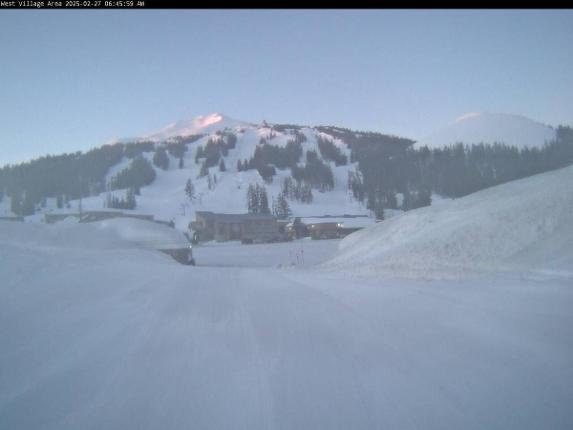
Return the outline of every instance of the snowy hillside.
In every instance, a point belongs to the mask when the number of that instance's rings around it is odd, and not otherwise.
[[[405,211],[429,205],[443,198],[458,197],[505,182],[573,164],[573,133],[569,127],[559,127],[555,130],[518,116],[495,114],[474,114],[464,116],[442,135],[451,137],[439,141],[503,141],[513,146],[489,146],[460,149],[452,148],[430,151],[412,149],[413,140],[376,132],[358,131],[332,126],[303,126],[291,124],[251,124],[216,113],[175,123],[146,137],[124,140],[77,155],[69,154],[41,158],[13,168],[0,169],[0,216],[22,215],[32,222],[42,220],[42,214],[79,212],[80,208],[89,211],[116,209],[149,215],[167,222],[173,221],[177,229],[186,230],[198,210],[229,213],[263,210],[249,206],[247,195],[250,186],[263,186],[254,201],[267,201],[269,210],[284,217],[306,217],[360,215],[368,218],[367,224],[373,224],[376,218],[388,218]],[[539,146],[555,135],[555,139],[538,151],[516,151],[516,147],[527,145]]]
[[[110,252],[130,250],[138,250],[155,251],[165,249],[185,248],[189,245],[187,238],[180,232],[169,227],[148,221],[133,219],[113,219],[84,224],[79,224],[76,219],[69,218],[64,221],[53,225],[44,225],[13,222],[1,222],[0,229],[3,244],[20,248],[28,248],[40,251],[58,250],[64,252],[76,252],[80,249]]]
[[[477,192],[462,198],[408,212],[353,234],[342,241],[339,255],[324,266],[336,270],[343,269],[359,274],[389,273],[411,276],[456,276],[466,272],[507,270],[524,272],[529,271],[550,276],[573,276],[573,192],[570,186],[573,182],[573,166],[534,176]]]
[[[186,145],[187,149],[183,156],[183,168],[179,168],[179,160],[168,153],[170,167],[166,170],[155,168],[157,176],[152,184],[141,188],[141,195],[137,197],[136,213],[151,214],[159,219],[168,221],[173,220],[178,228],[185,230],[189,222],[194,219],[196,210],[205,210],[229,213],[243,213],[247,211],[246,195],[249,184],[260,184],[266,187],[270,205],[281,191],[284,180],[292,175],[290,169],[278,169],[271,183],[265,183],[256,169],[238,171],[237,163],[250,159],[263,138],[271,145],[283,148],[296,134],[303,135],[301,164],[305,162],[306,151],[316,151],[320,159],[332,169],[334,180],[334,189],[323,192],[313,189],[313,203],[309,204],[290,199],[289,204],[294,216],[309,216],[354,214],[359,215],[372,215],[370,211],[350,195],[347,187],[348,173],[357,169],[357,162],[339,166],[323,158],[318,147],[317,138],[329,140],[345,157],[350,158],[350,148],[339,139],[311,127],[302,127],[295,129],[271,129],[272,125],[254,125],[235,120],[219,114],[212,114],[176,123],[148,137],[159,141],[177,136],[202,135],[199,139]],[[221,132],[233,133],[237,139],[235,147],[222,157],[226,167],[224,172],[217,166],[210,167],[206,176],[200,177],[202,159],[197,162],[196,157],[199,148],[205,148],[208,142],[222,139]],[[103,210],[106,192],[99,195],[82,199],[83,210]],[[122,161],[110,169],[106,177],[107,181],[131,164],[131,159],[124,157]],[[194,199],[189,199],[185,193],[186,182],[191,179],[196,193]],[[58,213],[52,200],[45,211]],[[79,208],[79,200],[70,201],[72,211]],[[120,197],[125,195],[125,190],[118,190],[112,193]],[[151,161],[154,152],[147,152],[142,155]],[[60,212],[71,211],[63,208]],[[374,223],[374,219],[370,217],[370,223]]]
[[[470,113],[462,116],[446,127],[418,141],[416,146],[420,147],[425,145],[432,149],[461,142],[466,144],[489,143],[503,143],[520,148],[527,147],[541,147],[545,142],[555,138],[555,129],[519,115],[496,113]]]

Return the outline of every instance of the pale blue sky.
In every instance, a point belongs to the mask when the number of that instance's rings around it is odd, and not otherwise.
[[[420,138],[467,112],[478,111],[518,113],[551,125],[573,124],[573,11],[485,11],[398,11],[394,10],[262,11],[143,10],[139,11],[4,11],[0,12],[0,165],[41,155],[83,150],[100,145],[115,137],[145,135],[177,120],[217,111],[241,120],[335,125]]]

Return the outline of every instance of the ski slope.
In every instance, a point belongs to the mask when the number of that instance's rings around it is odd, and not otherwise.
[[[573,278],[573,188],[573,166],[533,176],[480,191],[458,199],[411,211],[352,234],[341,242],[339,255],[324,265],[324,269],[337,271],[342,270],[365,276],[375,276],[382,273],[412,277],[451,276],[504,271]]]

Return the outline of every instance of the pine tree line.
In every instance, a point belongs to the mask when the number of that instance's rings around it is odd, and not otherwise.
[[[302,181],[296,181],[291,178],[293,177],[288,177],[283,180],[281,193],[284,197],[289,199],[298,201],[309,204],[313,201],[312,189],[310,185]]]
[[[251,183],[248,188],[247,195],[247,207],[249,213],[260,214],[269,214],[270,212],[268,201],[268,197],[267,192],[265,187],[258,184],[252,185]]]
[[[346,165],[348,161],[348,157],[344,154],[342,152],[332,141],[321,136],[316,137],[318,147],[322,157],[323,158],[334,162],[336,166]]]
[[[129,188],[126,192],[125,198],[120,198],[110,193],[106,194],[106,200],[104,206],[105,208],[122,209],[132,210],[136,208],[137,205],[135,195],[135,191],[133,188]]]
[[[273,215],[279,219],[288,219],[292,214],[290,207],[284,193],[280,192],[275,200],[273,197],[273,210],[272,208]]]
[[[132,187],[138,194],[140,188],[144,186],[149,185],[155,180],[156,174],[154,169],[150,162],[146,158],[141,155],[135,157],[128,167],[124,169],[111,178],[109,185],[111,190],[122,189]]]
[[[309,184],[312,187],[317,188],[321,191],[328,191],[334,188],[334,178],[332,170],[330,166],[326,164],[319,158],[317,152],[308,150],[306,154],[306,163],[303,167],[293,166],[291,170],[293,179]]]
[[[153,164],[157,167],[162,169],[163,170],[168,170],[170,161],[165,148],[163,147],[158,147],[155,152],[153,158]]]

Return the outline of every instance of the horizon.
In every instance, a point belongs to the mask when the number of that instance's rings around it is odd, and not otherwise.
[[[215,11],[211,10],[141,11],[138,15],[112,11],[91,12],[80,10],[52,14],[49,21],[42,11],[6,11],[0,17],[0,39],[5,42],[2,95],[0,141],[5,150],[0,159],[0,166],[15,164],[43,156],[89,150],[116,139],[149,135],[172,123],[218,112],[240,121],[338,126],[355,130],[371,131],[419,140],[473,112],[517,114],[548,126],[572,125],[573,109],[568,101],[573,97],[573,55],[568,46],[573,38],[572,11],[423,10],[361,11]]]

